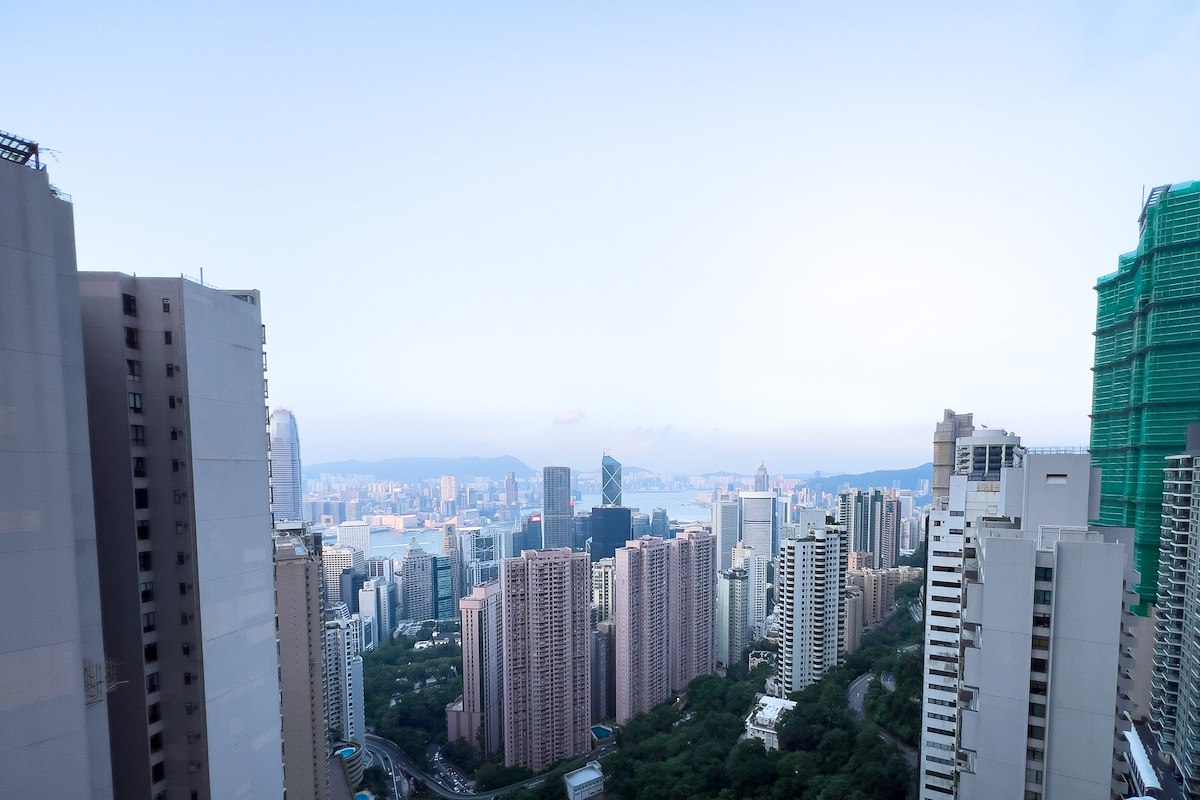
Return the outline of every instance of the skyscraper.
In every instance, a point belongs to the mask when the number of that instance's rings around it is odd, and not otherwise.
[[[615,581],[615,557],[608,557],[593,562],[591,567],[592,595],[592,602],[596,609],[596,622],[612,618],[614,609]]]
[[[809,686],[840,662],[844,650],[841,617],[843,611],[848,537],[843,527],[831,526],[802,531],[787,525],[784,530],[778,564],[779,619],[783,633],[779,656],[780,688],[784,696]]]
[[[1119,257],[1117,271],[1099,278],[1095,288],[1098,295],[1090,451],[1093,465],[1101,468],[1103,484],[1098,523],[1135,528],[1136,565],[1142,580],[1139,590],[1143,615],[1156,597],[1164,459],[1185,449],[1187,425],[1200,419],[1200,255],[1200,232],[1194,222],[1200,210],[1200,181],[1156,187],[1150,192],[1139,218],[1138,249]]]
[[[297,423],[291,411],[286,409],[276,409],[270,415],[270,452],[269,456],[271,512],[275,520],[301,520],[303,516],[303,481]]]
[[[127,679],[108,697],[115,794],[121,797],[152,797],[168,788],[206,798],[277,796],[283,792],[278,664],[275,640],[274,562],[265,425],[264,334],[257,291],[221,291],[180,278],[137,278],[116,273],[80,274],[93,478],[106,654],[125,666]]]
[[[603,456],[601,464],[602,484],[602,505],[609,506],[622,506],[622,465],[606,451]]]
[[[755,472],[754,487],[755,492],[770,492],[770,477],[763,462]]]
[[[590,557],[593,562],[613,557],[616,550],[632,537],[632,510],[626,507],[616,506],[602,506],[593,508],[590,515],[590,532],[591,536]]]
[[[463,696],[452,711],[448,711],[449,739],[465,738],[486,757],[498,752],[503,745],[502,711],[503,707],[503,662],[502,589],[497,579],[473,587],[470,594],[460,602],[463,663]]]
[[[359,620],[351,617],[343,603],[335,604],[324,626],[325,693],[329,728],[343,740],[362,744],[365,730],[361,628]]]
[[[759,553],[764,555],[769,559],[775,555],[774,546],[777,540],[775,506],[776,497],[772,492],[742,492],[739,497],[740,542],[747,546],[752,547]]]
[[[361,520],[350,520],[340,524],[337,528],[336,536],[338,546],[353,548],[362,551],[364,561],[372,558],[370,534],[370,526]]]
[[[324,547],[322,551],[322,566],[325,590],[325,602],[330,605],[337,602],[345,602],[349,608],[352,603],[351,598],[342,596],[341,587],[341,575],[347,571],[361,571],[365,569],[365,561],[362,551],[356,548],[337,545]]]
[[[452,516],[457,513],[457,481],[455,475],[442,475],[440,479],[440,511],[443,516]]]
[[[650,528],[650,535],[668,539],[670,536],[669,522],[666,510],[662,508],[654,508],[651,513]]]
[[[507,507],[512,508],[518,505],[518,498],[516,481],[514,472],[508,472],[505,477],[504,490],[504,502]]]
[[[669,647],[668,651],[670,686],[673,692],[681,692],[698,676],[712,674],[715,669],[715,652],[716,585],[715,581],[716,539],[712,533],[701,530],[686,530],[677,537],[668,541],[669,579],[667,606]]]
[[[614,617],[616,624],[616,722],[622,724],[667,699],[671,690],[668,651],[669,547],[661,538],[644,537],[630,542],[615,551],[615,570]]]
[[[747,622],[752,636],[764,634],[762,628],[769,613],[767,592],[768,586],[767,574],[771,558],[754,548],[739,544],[734,550],[732,556],[733,567],[745,570],[748,577]]]
[[[717,538],[718,558],[718,567],[722,570],[729,569],[732,565],[732,551],[738,542],[740,533],[739,518],[739,503],[735,501],[715,501],[711,506],[712,518],[712,529]]]
[[[502,566],[504,725],[505,764],[539,770],[558,760],[584,754],[590,749],[590,653],[591,649],[590,600],[590,567],[587,555],[559,548],[523,552],[519,557],[506,559]]]
[[[543,470],[543,540],[542,545],[545,549],[564,547],[571,548],[574,536],[573,511],[570,490],[570,471],[569,467],[549,466]]]
[[[132,679],[141,685],[141,652],[132,663],[134,675],[110,674],[102,637],[95,523],[72,210],[71,202],[50,185],[35,144],[0,132],[0,476],[0,529],[0,601],[9,612],[0,630],[0,696],[5,697],[0,752],[0,797],[48,796],[103,800],[114,797],[110,762],[108,693],[111,684]],[[128,613],[138,614],[136,597]],[[124,423],[113,435],[126,435]],[[42,583],[66,580],[62,587]]]
[[[969,436],[974,432],[973,413],[959,414],[945,408],[942,421],[935,424],[933,443],[933,464],[932,494],[935,507],[939,499],[948,497],[950,477],[954,466],[955,446],[958,439]]]
[[[717,597],[717,614],[715,652],[716,665],[721,669],[727,669],[735,663],[739,663],[743,652],[750,641],[747,604],[749,599],[747,574],[745,569],[734,568],[718,572]]]
[[[435,618],[434,593],[434,565],[432,556],[421,548],[409,548],[401,561],[400,573],[401,577],[401,597],[402,617],[407,620],[416,621],[423,621]]]
[[[307,797],[322,800],[329,797],[327,722],[323,689],[325,679],[322,613],[320,595],[321,571],[320,556],[309,547],[313,537],[305,523],[277,521],[275,525],[275,584],[277,631],[282,718],[285,786],[290,796]]]

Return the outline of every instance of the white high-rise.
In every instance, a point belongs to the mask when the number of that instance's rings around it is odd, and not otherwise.
[[[747,613],[747,623],[753,636],[761,636],[764,632],[763,627],[769,613],[768,602],[768,569],[770,560],[766,554],[752,547],[739,545],[732,552],[732,562],[734,567],[746,570],[748,585],[748,593],[746,605]]]
[[[359,619],[348,614],[344,604],[333,606],[333,617],[325,622],[324,638],[325,676],[325,689],[330,729],[340,734],[342,739],[362,744],[366,730],[363,701],[363,673],[361,627]]]
[[[782,640],[779,656],[779,686],[784,696],[804,688],[821,679],[829,669],[839,664],[844,652],[842,621],[849,536],[843,527],[831,526],[801,530],[798,526],[788,525],[783,528],[777,575],[779,598],[777,608],[782,630]]]
[[[774,556],[777,539],[776,530],[776,494],[769,492],[759,492],[742,492],[739,496],[740,542],[747,547],[753,547],[759,553],[764,555],[769,559]]]
[[[370,527],[367,523],[361,520],[349,520],[338,525],[336,530],[337,542],[338,546],[354,548],[362,552],[364,561],[372,557],[371,550]]]
[[[303,509],[303,486],[298,429],[292,411],[285,409],[276,409],[270,416],[269,454],[270,472],[271,512],[276,521],[297,521],[302,519]]]
[[[718,572],[717,595],[717,611],[715,657],[717,668],[724,670],[740,660],[743,652],[750,641],[747,604],[749,597],[749,584],[746,571],[740,567]]]
[[[322,548],[322,567],[326,594],[325,599],[327,604],[332,604],[338,602],[346,602],[348,606],[350,598],[343,598],[341,593],[340,576],[346,570],[360,570],[364,568],[365,562],[362,551],[356,548],[337,545]]]

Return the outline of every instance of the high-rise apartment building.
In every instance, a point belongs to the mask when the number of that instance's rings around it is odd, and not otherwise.
[[[1098,519],[1099,524],[1132,527],[1136,534],[1136,567],[1142,576],[1140,614],[1156,599],[1164,459],[1185,449],[1187,426],[1200,418],[1200,246],[1200,232],[1195,223],[1200,210],[1200,181],[1155,187],[1147,197],[1140,216],[1138,248],[1119,257],[1117,271],[1099,278],[1095,287],[1098,296],[1090,452],[1093,464],[1102,469],[1103,488]]]
[[[956,473],[950,480],[948,510],[960,514],[935,517],[930,540],[931,569],[925,585],[930,604],[926,640],[920,797],[974,800],[1026,797],[1081,800],[1128,796],[1131,789],[1124,777],[1133,661],[1129,628],[1137,577],[1131,569],[1131,530],[1087,527],[1098,500],[1099,477],[1086,454],[1016,454],[1012,467],[1002,468],[997,492],[991,482]],[[944,567],[936,553],[943,544],[953,553],[965,537],[960,573]],[[946,523],[957,519],[964,535]]]
[[[775,555],[775,546],[778,540],[776,521],[776,497],[773,493],[765,492],[742,492],[739,496],[739,520],[740,524],[739,541],[747,547],[752,547],[759,553],[764,555],[769,559]]]
[[[297,424],[291,410],[277,409],[270,414],[269,430],[270,502],[274,520],[303,520],[303,482],[299,441]]]
[[[933,443],[933,464],[932,494],[935,507],[939,500],[949,497],[949,480],[954,468],[955,448],[958,439],[970,436],[974,432],[973,413],[958,414],[949,409],[945,409],[942,421],[935,424]]]
[[[410,548],[405,554],[401,562],[400,573],[400,584],[402,616],[406,620],[423,621],[435,618],[434,593],[434,557],[421,548]]]
[[[137,278],[116,273],[84,273],[79,280],[81,300],[105,646],[106,653],[126,670],[108,701],[115,794],[121,797],[153,797],[169,790],[205,799],[278,796],[283,792],[278,671],[275,641],[274,574],[265,423],[264,336],[257,291],[219,291],[181,278]]]
[[[597,622],[612,618],[614,609],[614,598],[616,589],[615,578],[615,557],[609,557],[593,562],[591,569],[592,595],[592,602],[595,608]]]
[[[497,752],[503,747],[502,717],[504,688],[503,669],[502,591],[500,581],[493,580],[474,586],[469,595],[460,601],[463,662],[463,695],[448,711],[449,739],[466,738],[485,758]]]
[[[396,624],[392,617],[393,601],[392,597],[393,585],[390,581],[380,578],[366,578],[358,591],[358,613],[364,626],[371,625],[370,641],[376,644],[385,643],[391,640]]]
[[[322,567],[325,590],[325,603],[330,604],[338,602],[345,602],[349,608],[352,604],[351,597],[343,597],[341,589],[341,575],[346,572],[362,572],[365,568],[365,559],[362,551],[356,548],[337,545],[322,548]]]
[[[844,650],[841,619],[844,603],[846,565],[849,543],[847,531],[837,525],[803,530],[790,525],[784,527],[777,570],[778,605],[782,637],[779,655],[779,686],[783,696],[807,687],[824,676],[828,670],[840,663]]]
[[[334,605],[324,624],[325,695],[329,729],[342,740],[362,744],[366,733],[364,705],[361,624],[359,619],[349,614],[344,603]]]
[[[543,469],[543,512],[542,516],[543,536],[542,547],[547,549],[564,547],[572,548],[574,536],[573,509],[570,488],[570,468],[560,466],[548,466]]]
[[[319,552],[311,548],[313,536],[304,522],[278,520],[275,524],[275,577],[277,645],[279,652],[279,672],[282,719],[285,788],[289,796],[324,800],[329,797],[329,785],[326,699],[324,693],[324,629],[320,596],[321,566]]]
[[[461,575],[459,591],[465,595],[469,593],[471,588],[480,584],[499,580],[502,555],[501,528],[490,526],[458,528],[456,545],[461,565]]]
[[[670,687],[673,692],[681,692],[698,676],[712,674],[715,669],[716,580],[716,539],[712,533],[699,530],[686,530],[668,542],[668,575],[669,579],[667,605],[669,647],[668,651]]]
[[[723,501],[718,500],[711,505],[712,519],[712,529],[717,539],[719,569],[726,570],[732,567],[732,553],[739,540],[740,535],[739,514],[739,503],[735,501]]]
[[[622,506],[622,465],[606,451],[602,457],[601,468],[602,506]]]
[[[102,635],[95,521],[72,210],[70,200],[50,184],[34,143],[0,132],[0,463],[0,601],[8,612],[0,626],[0,698],[4,698],[0,739],[0,796],[17,798],[45,796],[103,800],[114,797],[109,747],[108,690],[120,681],[141,682],[142,655],[119,667],[107,660]],[[145,753],[129,769],[143,769]],[[128,613],[139,613],[135,597]]]
[[[519,557],[504,560],[502,567],[503,658],[504,704],[503,717],[505,764],[539,770],[558,760],[584,754],[590,749],[590,653],[591,649],[590,600],[590,563],[586,554],[559,548],[523,551]]]
[[[668,595],[670,590],[668,545],[663,539],[644,537],[617,549],[614,560],[616,589],[613,602],[616,627],[616,722],[622,724],[667,699],[671,691],[668,653],[669,639]]]
[[[749,597],[749,584],[746,570],[738,567],[718,572],[717,591],[717,619],[716,624],[715,659],[717,668],[725,670],[740,660],[750,640],[748,601]]]
[[[768,602],[768,572],[770,561],[767,555],[752,547],[739,545],[733,550],[732,559],[733,567],[745,570],[748,577],[747,623],[750,628],[752,638],[764,633],[763,626],[769,613]]]
[[[1200,598],[1195,590],[1200,584],[1200,555],[1196,548],[1195,536],[1200,530],[1200,423],[1188,426],[1186,447],[1182,452],[1168,458],[1163,491],[1156,619],[1150,706],[1150,727],[1162,752],[1171,759],[1182,778],[1182,784],[1189,797],[1200,797],[1200,720],[1192,710],[1200,706],[1200,646],[1192,632],[1200,626]]]

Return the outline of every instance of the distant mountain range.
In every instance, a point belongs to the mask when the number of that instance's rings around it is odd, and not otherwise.
[[[514,456],[505,455],[493,458],[471,457],[451,458],[429,457],[417,457],[395,458],[372,462],[357,460],[304,465],[304,474],[307,479],[316,479],[323,473],[347,475],[352,474],[370,474],[381,480],[404,482],[414,482],[443,475],[453,475],[461,479],[467,480],[478,477],[484,477],[494,480],[503,480],[508,472],[513,472],[517,478],[531,478],[536,471]]]
[[[810,486],[820,484],[825,491],[832,491],[842,484],[849,484],[850,487],[864,489],[872,487],[891,488],[895,483],[900,488],[913,490],[916,497],[922,480],[932,482],[932,463],[929,462],[914,468],[894,470],[879,470],[858,474],[819,475],[803,476]],[[789,475],[785,477],[802,477]]]

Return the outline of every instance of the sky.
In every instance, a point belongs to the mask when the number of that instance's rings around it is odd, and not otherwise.
[[[943,408],[975,412],[977,422],[1016,431],[1031,446],[1087,443],[1096,283],[1136,242],[1143,190],[1200,177],[1200,8],[1191,3],[343,3],[60,3],[48,0],[0,26],[9,77],[0,88],[0,129],[41,142],[54,184],[74,197],[79,268],[199,277],[220,288],[259,288],[268,336],[270,403],[296,413],[305,463],[409,456],[514,455],[531,465],[596,463],[605,447],[624,462],[664,472],[751,471],[764,459],[774,473],[909,467],[930,460],[932,429]]]

